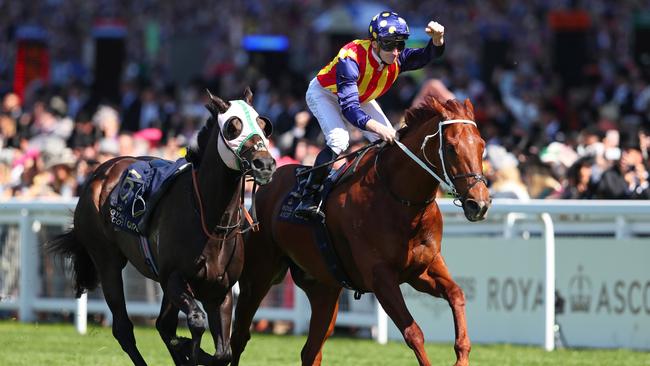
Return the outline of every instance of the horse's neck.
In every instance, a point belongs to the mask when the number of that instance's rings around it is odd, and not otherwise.
[[[206,223],[210,229],[217,225],[227,225],[230,223],[220,221],[229,221],[239,203],[241,191],[241,181],[239,173],[227,167],[222,160],[216,148],[216,144],[208,143],[209,148],[204,153],[198,172],[198,184],[204,207],[205,217]]]
[[[386,147],[387,151],[382,152],[376,167],[386,183],[378,182],[382,185],[387,184],[389,189],[396,195],[402,199],[414,202],[423,202],[434,196],[439,186],[439,182],[397,146],[395,145],[390,147]],[[422,153],[421,146],[424,137],[416,135],[409,135],[401,142],[421,160],[426,163],[426,160]],[[437,142],[434,150],[434,146],[429,146],[427,154],[433,164],[435,159],[430,155],[432,151],[438,151]],[[438,176],[443,176],[439,166],[429,166]],[[433,141],[428,145],[434,145]],[[385,192],[387,187],[382,188]]]

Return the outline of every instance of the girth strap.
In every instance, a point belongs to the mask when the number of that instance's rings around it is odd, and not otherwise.
[[[339,258],[340,258],[332,244],[324,221],[318,220],[313,220],[312,224],[317,246],[325,261],[329,271],[342,286],[355,292],[354,298],[358,300],[365,291],[357,289],[352,283],[349,276],[346,272]]]

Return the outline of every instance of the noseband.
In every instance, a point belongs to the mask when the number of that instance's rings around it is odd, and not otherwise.
[[[461,206],[466,199],[469,192],[475,185],[481,182],[487,186],[487,180],[482,173],[472,172],[455,175],[450,176],[447,172],[444,155],[442,130],[444,126],[458,123],[476,125],[474,121],[462,119],[456,119],[443,121],[438,124],[438,130],[433,134],[425,136],[420,149],[426,161],[426,163],[419,158],[401,142],[395,139],[395,142],[410,158],[437,180],[442,188],[454,197],[454,204]],[[427,142],[438,134],[439,137],[439,148],[438,152],[442,166],[443,179],[431,169],[434,165],[427,156],[425,150]],[[468,187],[464,195],[459,194],[455,186],[454,182],[460,179],[471,179],[475,179]],[[389,189],[392,195],[405,205],[409,206],[418,204],[399,198]],[[431,202],[432,198],[419,204],[425,205]],[[379,155],[378,151],[375,161],[375,167],[377,166],[377,162]],[[378,170],[376,169],[377,175],[379,175]]]
[[[241,170],[241,174],[245,176],[249,174],[252,169],[252,164],[245,156],[251,151],[268,151],[268,150],[263,140],[260,139],[257,143],[253,144],[250,146],[237,152],[231,150],[237,160],[239,166]]]

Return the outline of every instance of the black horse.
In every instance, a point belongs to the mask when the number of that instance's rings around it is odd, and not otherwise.
[[[243,99],[227,102],[210,94],[210,101],[206,106],[212,115],[199,133],[196,146],[189,150],[187,160],[193,165],[192,172],[180,173],[159,201],[150,217],[147,235],[158,274],[139,250],[139,237],[114,228],[110,219],[109,195],[118,184],[123,172],[134,162],[152,159],[147,157],[118,157],[99,166],[84,187],[74,213],[73,229],[52,240],[48,245],[50,251],[72,258],[77,297],[101,283],[105,299],[113,315],[113,335],[135,365],[147,365],[136,346],[132,323],[127,314],[123,289],[122,270],[129,260],[144,276],[160,282],[164,294],[156,326],[176,364],[227,364],[231,361],[230,328],[232,308],[231,288],[240,276],[243,264],[243,251],[241,234],[243,181],[247,175],[252,175],[257,184],[269,183],[276,163],[267,149],[267,140],[272,128],[268,119],[259,116],[252,106],[252,93],[247,87]],[[213,357],[200,349],[200,341],[207,325],[211,330],[217,353]],[[179,310],[185,312],[192,339],[176,337]],[[205,312],[200,309],[196,300],[201,301]]]

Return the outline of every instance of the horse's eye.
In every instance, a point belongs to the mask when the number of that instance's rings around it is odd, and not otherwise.
[[[223,130],[223,135],[226,140],[232,140],[236,138],[241,134],[243,126],[242,121],[237,117],[232,117],[224,123]]]

